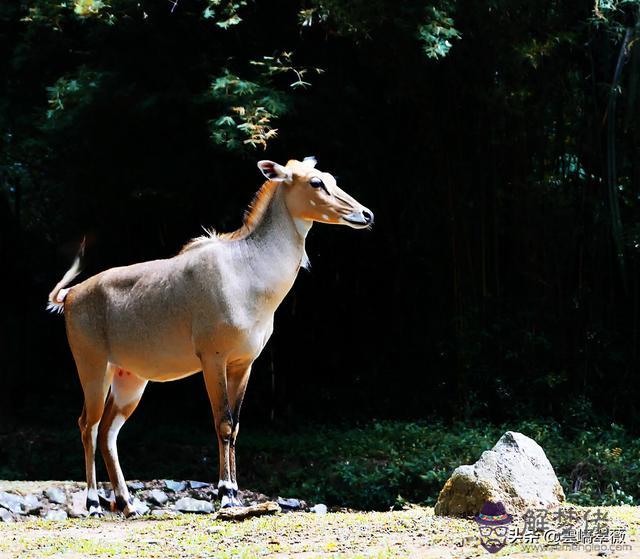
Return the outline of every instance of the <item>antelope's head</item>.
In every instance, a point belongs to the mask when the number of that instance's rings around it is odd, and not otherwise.
[[[293,218],[311,222],[315,221],[324,223],[345,225],[357,229],[370,227],[374,221],[374,216],[372,212],[338,187],[335,178],[330,174],[316,170],[316,158],[307,156],[303,161],[291,160],[284,166],[268,160],[258,161],[258,167],[269,181],[282,182],[285,187],[285,201],[288,209]]]

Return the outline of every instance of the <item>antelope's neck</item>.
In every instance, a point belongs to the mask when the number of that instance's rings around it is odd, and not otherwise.
[[[311,226],[311,222],[294,219],[289,212],[284,197],[282,187],[278,187],[271,201],[260,222],[244,241],[243,251],[250,267],[255,275],[257,288],[262,291],[278,306],[292,286],[300,267],[306,265],[305,238]]]

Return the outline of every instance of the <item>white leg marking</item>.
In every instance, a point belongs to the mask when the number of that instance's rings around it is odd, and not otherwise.
[[[116,445],[118,433],[125,422],[125,418],[122,414],[117,414],[114,418],[112,423],[107,433],[107,448],[109,453],[117,460],[117,450]]]
[[[93,503],[97,503],[97,505],[92,504],[88,507],[88,511],[89,515],[98,514],[102,514],[102,509],[99,503],[99,498],[97,490],[92,488],[88,488],[87,493],[87,501],[92,501]]]
[[[235,497],[233,493],[237,491],[238,487],[236,483],[229,480],[220,480],[218,484],[218,488],[219,490],[223,488],[226,490],[221,499],[221,508],[224,508],[228,506],[238,506],[242,503]]]
[[[91,427],[90,433],[92,444],[95,453],[96,444],[99,426],[99,423],[97,423]]]
[[[97,491],[95,460],[95,455],[98,432],[99,427],[99,423],[97,423],[91,427],[89,433],[91,442],[93,463],[93,468],[88,472],[87,489],[87,499],[96,503],[96,505],[90,505],[88,511],[90,515],[95,514],[101,514],[102,510],[99,504],[99,499]]]
[[[229,490],[236,490],[237,492],[238,488],[237,483],[227,480],[220,480],[218,484],[218,489],[222,487],[223,487]]]

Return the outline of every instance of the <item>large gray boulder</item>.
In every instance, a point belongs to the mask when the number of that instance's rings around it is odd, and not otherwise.
[[[530,508],[550,508],[558,506],[565,500],[565,495],[552,467],[543,450],[535,441],[520,433],[507,431],[492,449],[484,452],[474,465],[464,465],[456,468],[442,489],[435,507],[435,515],[468,516],[478,514],[485,501],[502,502],[509,513],[522,512]]]

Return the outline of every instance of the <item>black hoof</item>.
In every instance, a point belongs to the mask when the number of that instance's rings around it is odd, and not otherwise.
[[[116,496],[115,503],[115,509],[119,512],[123,513],[127,519],[135,518],[141,516],[138,512],[133,506],[133,500],[130,496],[128,503],[122,496]]]
[[[243,506],[242,502],[238,499],[237,494],[238,493],[237,489],[233,489],[226,487],[222,486],[218,488],[218,496],[220,500],[221,504],[221,508],[239,507]]]
[[[87,507],[89,508],[90,504],[89,501],[91,501],[91,504],[95,506],[100,506],[106,510],[113,511],[114,507],[114,502],[111,500],[99,494],[98,497],[98,501],[87,499]]]
[[[221,503],[221,509],[236,507],[242,507],[243,505],[238,499],[230,500],[232,499],[228,500],[223,500]]]
[[[115,506],[116,510],[120,512],[124,512],[128,504],[126,500],[121,496],[116,496],[115,501]]]
[[[87,497],[86,502],[86,507],[89,514],[89,517],[100,518],[104,516],[103,510],[101,506],[99,501]]]

